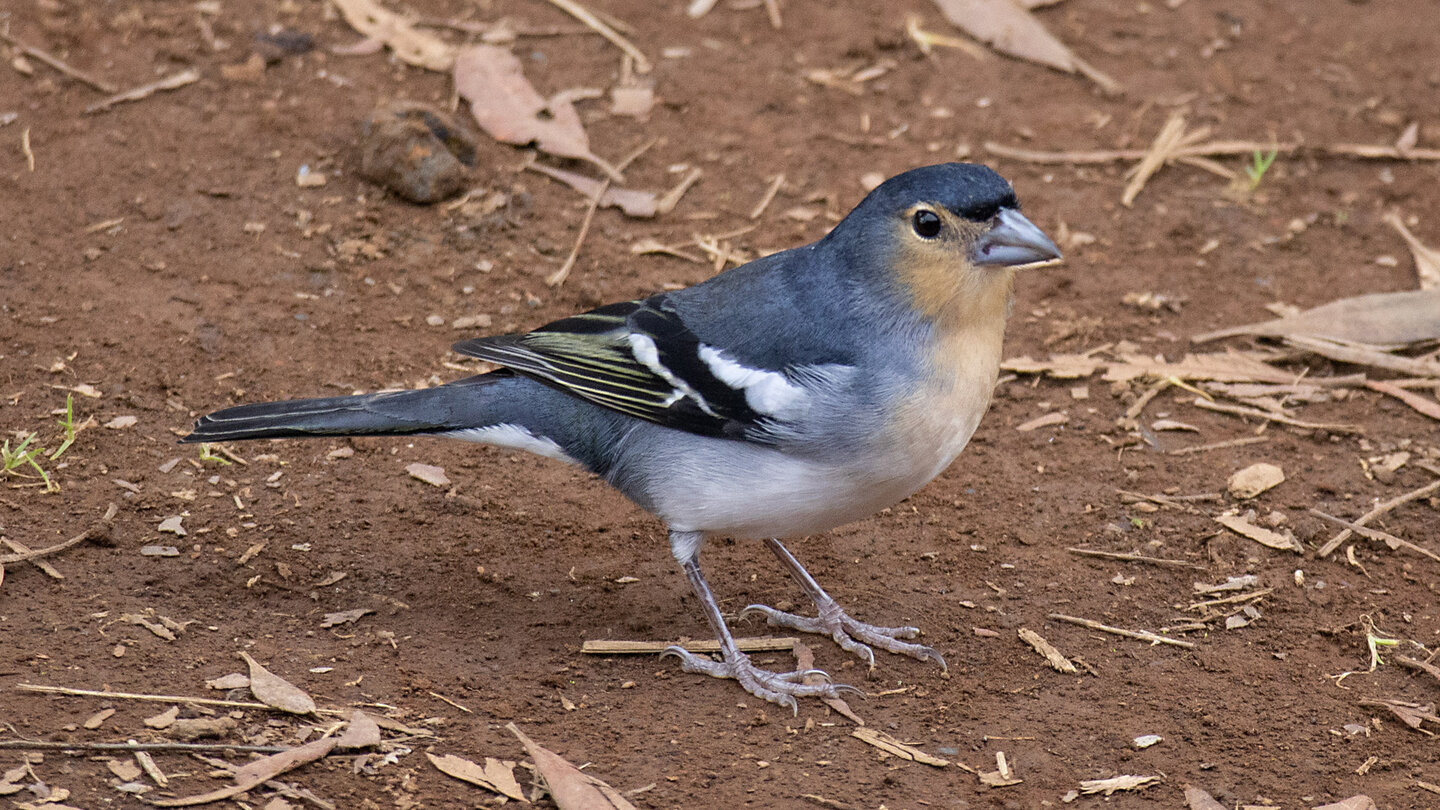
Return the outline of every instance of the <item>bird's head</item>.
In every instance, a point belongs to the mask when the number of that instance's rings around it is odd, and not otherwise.
[[[978,164],[948,163],[914,169],[893,177],[874,189],[831,234],[862,264],[861,272],[888,274],[910,296],[912,305],[930,319],[954,314],[962,317],[978,308],[999,307],[1002,311],[1008,299],[1014,270],[1025,265],[1051,261],[1062,257],[1056,245],[1020,212],[1014,190],[1006,180],[989,168]]]

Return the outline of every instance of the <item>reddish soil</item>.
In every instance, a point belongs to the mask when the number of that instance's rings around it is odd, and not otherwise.
[[[284,776],[342,807],[477,807],[491,795],[437,773],[419,752],[522,758],[507,722],[623,791],[640,807],[816,807],[809,793],[851,808],[1054,807],[1083,780],[1130,774],[1164,776],[1145,791],[1075,804],[1175,808],[1190,784],[1224,803],[1309,808],[1364,792],[1385,808],[1440,806],[1436,742],[1362,699],[1437,700],[1438,681],[1387,662],[1370,674],[1363,621],[1407,643],[1438,644],[1440,564],[1365,541],[1322,561],[1312,552],[1334,532],[1307,508],[1350,517],[1432,479],[1414,466],[1368,478],[1360,460],[1399,447],[1435,458],[1436,423],[1371,392],[1304,409],[1306,418],[1360,424],[1363,437],[1270,426],[1267,443],[1177,457],[1131,444],[1116,422],[1144,385],[1016,380],[1003,385],[969,450],[934,483],[890,511],[791,547],[859,618],[921,625],[951,670],[883,654],[872,674],[825,639],[810,639],[822,668],[877,695],[853,704],[869,724],[944,757],[989,771],[1002,750],[1022,784],[987,789],[966,771],[896,760],[850,737],[851,724],[813,701],[795,716],[657,658],[582,656],[582,641],[709,636],[657,522],[584,473],[543,459],[436,440],[290,441],[233,447],[249,464],[219,465],[174,442],[197,415],[232,403],[423,384],[462,377],[447,346],[472,334],[528,328],[582,309],[704,279],[711,267],[628,250],[644,236],[670,243],[755,226],[731,242],[751,254],[817,239],[834,220],[786,217],[799,204],[842,213],[862,197],[861,177],[954,158],[960,146],[1009,177],[1038,225],[1093,234],[1061,267],[1020,276],[1007,355],[1076,351],[1124,340],[1174,359],[1190,349],[1187,335],[1268,317],[1264,303],[1318,304],[1343,295],[1414,288],[1411,257],[1380,215],[1393,206],[1421,216],[1419,235],[1440,244],[1440,172],[1432,165],[1282,157],[1247,199],[1228,197],[1219,178],[1185,166],[1162,170],[1130,209],[1119,206],[1123,167],[1041,166],[987,156],[986,140],[1050,150],[1144,147],[1172,109],[1228,138],[1385,143],[1419,120],[1422,145],[1440,145],[1432,2],[1223,3],[1074,0],[1036,13],[1086,59],[1127,84],[1125,96],[1103,96],[1084,80],[1001,57],[921,56],[903,34],[906,13],[946,31],[932,4],[783,2],[784,28],[773,31],[760,7],[686,18],[681,1],[599,0],[652,57],[660,103],[647,122],[610,116],[604,101],[581,102],[595,150],[612,159],[660,139],[627,173],[633,188],[669,188],[681,163],[706,172],[673,213],[648,222],[601,210],[568,283],[544,285],[573,243],[585,206],[576,193],[519,167],[523,153],[482,138],[474,184],[509,196],[501,216],[403,203],[357,176],[360,122],[380,100],[448,103],[449,79],[381,56],[333,56],[358,37],[319,0],[227,0],[205,17],[227,49],[209,47],[192,3],[41,1],[0,12],[12,35],[124,88],[194,65],[199,83],[86,116],[101,94],[31,59],[32,75],[0,67],[0,156],[0,410],[7,438],[32,430],[53,450],[66,388],[89,383],[100,397],[75,397],[79,418],[139,417],[132,428],[89,427],[51,470],[58,494],[11,475],[0,494],[2,534],[38,549],[79,533],[117,504],[111,544],[84,543],[49,559],[64,580],[12,563],[0,588],[0,735],[65,742],[168,739],[140,723],[166,705],[20,692],[17,683],[185,695],[207,694],[202,681],[241,669],[241,649],[332,706],[364,705],[440,735],[358,775],[338,756]],[[1220,493],[1230,472],[1262,459],[1282,466],[1290,479],[1257,502],[1284,515],[1308,550],[1303,557],[1216,532],[1226,499],[1151,512],[1123,503],[1117,491]],[[1046,619],[1059,612],[1142,630],[1181,624],[1193,584],[1247,573],[1272,589],[1250,627],[1185,634],[1194,649],[1149,645]],[[523,39],[516,49],[542,92],[613,84],[618,51],[595,35]],[[704,559],[725,611],[804,598],[757,544],[713,541]],[[34,772],[82,808],[140,807],[96,755],[46,752]],[[1192,394],[1171,388],[1146,408],[1201,429],[1159,439],[1168,448],[1251,435],[1258,425],[1191,407]],[[425,15],[571,27],[565,15],[540,2],[415,0]],[[320,49],[285,58],[250,80],[223,76],[272,25],[313,34]],[[876,63],[895,65],[857,95],[807,82],[806,70]],[[247,710],[229,742],[292,742],[302,724]],[[1440,530],[1434,500],[1392,512],[1382,526],[1423,544]],[[222,785],[186,754],[155,755],[181,796]],[[1033,628],[1095,673],[1059,675],[1015,637]],[[1194,562],[1192,570],[1083,558],[1064,550],[1078,545]],[[171,642],[120,618],[149,611],[190,625]],[[1179,312],[1135,310],[1120,299],[1147,290],[1185,298]],[[406,464],[443,465],[459,497],[406,476]],[[777,172],[789,179],[764,217],[747,214]],[[1015,426],[1060,408],[1070,423],[1021,433]],[[354,624],[322,629],[324,613],[373,608]],[[329,177],[321,188],[296,187],[305,164]],[[491,316],[487,330],[452,330],[456,317]],[[79,724],[107,705],[118,711],[95,731]],[[177,557],[141,556],[150,544],[180,546]],[[157,529],[182,514],[184,538]],[[1313,375],[1356,372],[1311,361]],[[28,130],[33,172],[17,146]],[[0,772],[25,754],[0,751]]]

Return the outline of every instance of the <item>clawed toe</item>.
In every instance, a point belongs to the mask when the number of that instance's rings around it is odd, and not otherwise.
[[[796,697],[836,698],[843,694],[864,694],[858,689],[849,685],[833,683],[829,674],[822,670],[811,669],[788,672],[774,672],[756,667],[745,654],[737,652],[726,660],[718,661],[692,653],[679,646],[671,646],[662,652],[662,657],[671,656],[678,658],[684,671],[713,677],[735,679],[752,695],[798,712]],[[822,683],[806,683],[811,677],[823,679]]]
[[[865,660],[870,668],[874,669],[875,661],[872,645],[890,652],[937,663],[943,670],[947,669],[942,655],[931,647],[907,642],[920,636],[921,630],[912,626],[890,627],[876,626],[857,621],[846,614],[836,606],[829,610],[822,610],[820,616],[808,617],[781,611],[763,604],[751,604],[740,612],[740,618],[755,614],[763,615],[769,625],[796,631],[830,636],[839,646]]]

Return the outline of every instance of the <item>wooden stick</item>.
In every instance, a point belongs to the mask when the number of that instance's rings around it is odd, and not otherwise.
[[[1192,404],[1203,409],[1239,416],[1243,416],[1281,423],[1305,429],[1322,430],[1340,433],[1362,433],[1361,429],[1354,425],[1338,423],[1312,423],[1290,417],[1286,415],[1249,407],[1212,402],[1198,396]]]
[[[1353,522],[1353,526],[1364,526],[1376,518],[1406,503],[1423,498],[1440,489],[1440,479],[1429,484],[1380,504]],[[1317,556],[1323,559],[1333,552],[1351,536],[1354,530],[1348,527],[1340,532],[1317,551]]]
[[[0,38],[27,55],[35,58],[56,70],[81,82],[101,92],[113,94],[117,92],[115,87],[84,72],[72,67],[55,56],[20,41],[4,31],[0,31]]]
[[[619,640],[587,640],[582,644],[581,653],[599,655],[662,654],[668,647],[677,646],[693,653],[716,653],[720,651],[719,642],[714,640],[698,640],[681,643]],[[736,645],[743,652],[791,651],[800,639],[793,637],[758,637],[736,639]]]
[[[169,76],[108,97],[85,108],[84,113],[89,114],[109,109],[116,104],[144,99],[159,91],[173,90],[201,80],[201,72],[195,68],[188,68]]]
[[[1055,613],[1050,613],[1048,618],[1078,625],[1104,632],[1145,641],[1155,644],[1165,644],[1190,649],[1194,649],[1195,643],[1161,636],[1145,631],[1132,631],[1103,624],[1092,620]]]
[[[547,0],[553,5],[570,14],[611,42],[634,59],[636,72],[646,74],[651,71],[652,65],[644,54],[612,27],[601,20],[593,13],[573,0]]]
[[[199,743],[165,742],[151,743],[129,742],[119,743],[6,740],[0,742],[0,750],[39,750],[129,752],[230,752],[253,753],[278,753],[290,750],[287,746],[253,745],[216,743]]]
[[[19,683],[14,687],[21,691],[76,696],[172,703],[189,703],[193,704],[264,710],[270,710],[274,708],[264,703],[237,701],[200,697],[149,694],[91,690],[24,683]],[[316,714],[339,716],[348,716],[348,712],[332,709],[317,709]]]
[[[760,218],[773,200],[786,179],[786,175],[783,172],[778,174],[773,178],[759,201],[749,214],[749,219],[756,220]]]
[[[108,507],[100,522],[81,533],[63,542],[46,548],[9,555],[0,555],[0,565],[4,565],[36,559],[59,552],[88,540],[105,537],[109,530],[111,522],[118,511],[118,507],[112,503]]]
[[[1250,601],[1274,593],[1274,588],[1264,588],[1256,591],[1239,594],[1191,604],[1185,609],[1190,610],[1198,610],[1216,606]]]
[[[1325,520],[1344,527],[1346,532],[1353,532],[1369,539],[1384,542],[1392,548],[1404,547],[1437,561],[1440,562],[1440,556],[1423,547],[1388,533],[1363,526],[1356,522],[1350,522],[1315,509],[1311,508],[1310,513]]]
[[[1206,566],[1186,561],[1149,557],[1142,555],[1112,552],[1074,547],[1067,547],[1066,551],[1077,555],[1131,562],[1138,562],[1164,566],[1181,567],[1206,570]]]
[[[1195,445],[1168,451],[1170,455],[1178,456],[1248,445],[1267,442],[1270,438],[1263,436],[1249,436],[1200,445]]]

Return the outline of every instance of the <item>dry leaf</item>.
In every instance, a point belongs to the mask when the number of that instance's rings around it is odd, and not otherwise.
[[[611,186],[607,188],[603,182],[580,174],[532,162],[525,168],[550,177],[569,186],[584,196],[593,200],[596,194],[600,194],[599,206],[619,208],[627,216],[646,219],[655,217],[660,211],[659,201],[655,193]]]
[[[449,487],[451,484],[442,467],[415,462],[406,466],[405,470],[412,477],[423,482],[439,487]]]
[[[382,43],[391,48],[401,61],[427,69],[444,72],[450,70],[456,59],[455,47],[433,36],[416,30],[410,20],[383,7],[375,0],[332,0],[350,26],[366,37],[368,43]]]
[[[1188,810],[1227,810],[1227,808],[1212,797],[1207,791],[1191,786],[1187,786],[1184,793],[1187,804]]]
[[[637,810],[634,806],[611,786],[582,772],[560,756],[538,745],[520,731],[514,723],[507,723],[506,728],[519,738],[534,762],[537,772],[541,776],[560,810]]]
[[[803,672],[815,669],[814,651],[796,638],[791,649],[796,661],[796,669]],[[858,726],[865,727],[865,722],[852,709],[844,699],[837,697],[823,697],[822,701],[833,710],[850,720]],[[825,680],[820,674],[805,677],[805,683],[820,683]]]
[[[1382,393],[1400,400],[1413,409],[1420,413],[1433,419],[1440,420],[1440,402],[1433,400],[1386,382],[1366,380],[1364,384],[1367,388]]]
[[[440,758],[426,751],[426,756],[434,766],[445,774],[521,802],[530,803],[513,774],[514,763],[506,762],[487,757],[484,767],[464,758],[448,754]]]
[[[1232,496],[1242,499],[1253,498],[1285,481],[1285,476],[1282,469],[1275,465],[1261,462],[1247,467],[1232,474],[1227,483],[1227,488]]]
[[[1273,549],[1303,553],[1303,546],[1293,538],[1259,526],[1244,517],[1234,514],[1228,514],[1215,517],[1215,521],[1240,535]]]
[[[1103,379],[1108,382],[1127,381],[1142,377],[1165,379],[1172,377],[1185,380],[1208,380],[1224,382],[1263,382],[1281,384],[1293,382],[1296,374],[1273,367],[1252,356],[1238,352],[1188,355],[1173,364],[1163,359],[1131,354],[1121,355],[1120,362],[1107,365]]]
[[[1005,360],[1000,367],[1006,371],[1031,374],[1046,373],[1057,379],[1074,379],[1088,377],[1106,363],[1089,355],[1062,355],[1051,355],[1048,360],[1040,361],[1034,360],[1027,356]]]
[[[183,516],[176,515],[168,517],[161,521],[156,530],[163,532],[173,533],[179,536],[186,536],[188,532],[182,525]]]
[[[316,709],[315,703],[304,691],[269,671],[257,662],[246,653],[238,653],[246,662],[249,667],[250,689],[252,694],[258,701],[277,709],[298,714],[312,714]]]
[[[179,706],[173,706],[165,712],[144,719],[143,722],[145,726],[155,729],[165,729],[172,725],[178,717],[179,711]]]
[[[1040,635],[1029,629],[1021,627],[1018,631],[1019,637],[1033,648],[1036,652],[1045,657],[1050,666],[1060,672],[1073,674],[1079,670],[1056,648]]]
[[[548,101],[541,96],[524,76],[520,60],[504,47],[481,44],[467,48],[459,53],[454,63],[454,80],[457,93],[469,102],[475,119],[486,132],[501,142],[519,145],[533,144],[541,151],[557,156],[585,160],[594,164],[617,182],[624,180],[615,168],[591,152],[588,137],[572,102],[563,92]]]
[[[1043,427],[1061,425],[1066,424],[1069,420],[1068,415],[1062,412],[1052,412],[1030,420],[1016,427],[1017,432],[1030,432]]]
[[[376,612],[372,609],[368,608],[359,608],[352,610],[325,614],[322,624],[322,628],[328,628],[344,624],[352,623],[364,616]]]
[[[249,676],[239,673],[231,673],[221,677],[207,680],[205,682],[206,687],[215,690],[227,690],[239,688],[248,688],[250,684]]]
[[[103,424],[103,427],[110,429],[122,429],[131,427],[138,423],[138,417],[131,415],[122,415],[114,418]]]
[[[205,804],[229,798],[248,791],[297,767],[323,758],[336,746],[335,737],[324,737],[301,746],[250,762],[235,771],[235,785],[206,793],[177,799],[147,800],[152,806],[165,807],[178,807]]]
[[[237,727],[237,721],[227,716],[217,717],[185,718],[177,719],[167,730],[171,736],[185,741],[189,741],[206,738],[218,738]]]
[[[1396,229],[1408,244],[1415,262],[1419,285],[1422,290],[1434,290],[1440,287],[1440,250],[1427,246],[1411,233],[1398,212],[1392,211],[1384,215],[1384,221]]]
[[[372,747],[378,745],[381,741],[380,729],[375,720],[357,708],[352,714],[345,730],[336,741],[336,747],[342,749],[354,749]]]
[[[168,641],[175,641],[177,636],[168,628],[160,624],[152,622],[141,616],[134,614],[127,613],[121,615],[120,620],[126,622],[143,627],[159,637]]]
[[[140,767],[128,760],[109,759],[106,764],[109,771],[124,782],[132,782],[139,778],[142,774]]]
[[[853,730],[851,736],[900,758],[938,767],[943,767],[949,765],[949,761],[929,754],[920,749],[905,743],[880,730],[870,727],[864,727]]]
[[[1223,329],[1191,337],[1197,343],[1237,335],[1276,337],[1313,337],[1385,347],[1402,347],[1415,343],[1440,338],[1440,288],[1423,290],[1365,294],[1333,301],[1289,317]]]
[[[1084,794],[1102,793],[1107,796],[1121,790],[1137,790],[1158,782],[1161,778],[1156,776],[1121,775],[1113,778],[1093,780],[1085,780],[1080,783],[1080,791]]]
[[[949,22],[1001,53],[1047,66],[1068,73],[1081,73],[1109,93],[1120,92],[1121,85],[1075,55],[1026,10],[1011,0],[936,0],[936,4]]]
[[[112,708],[107,708],[93,714],[82,723],[83,727],[90,730],[98,729],[106,719],[115,714],[116,710]]]

